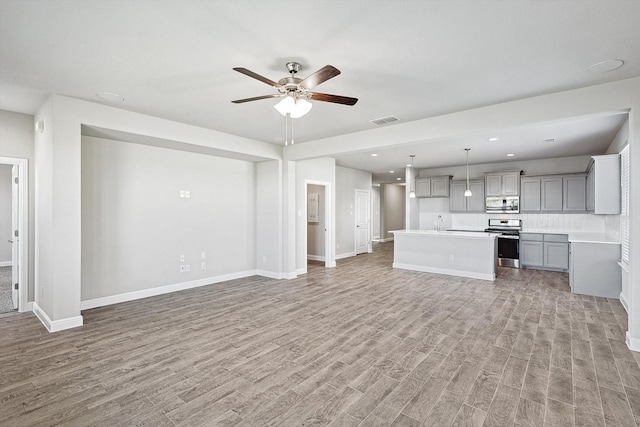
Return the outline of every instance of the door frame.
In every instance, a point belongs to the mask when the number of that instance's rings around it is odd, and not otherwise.
[[[368,198],[367,209],[368,228],[367,233],[367,253],[372,253],[372,247],[372,207],[371,205],[372,201],[372,195],[370,190],[356,189],[355,192],[355,209],[358,209],[358,193],[366,193]],[[358,240],[357,231],[354,227],[354,247],[357,256]],[[354,216],[355,222],[354,220],[357,229],[357,223],[358,213],[356,210]]]
[[[326,230],[324,235],[325,239],[325,249],[324,251],[325,267],[330,268],[336,266],[335,256],[335,252],[333,249],[333,218],[331,214],[332,210],[332,198],[331,183],[322,181],[311,180],[305,179],[304,188],[304,212],[303,216],[304,224],[304,249],[305,253],[304,262],[304,271],[306,272],[308,263],[307,262],[307,255],[308,233],[307,212],[308,186],[310,184],[312,185],[323,186],[325,190],[325,207],[324,211],[325,217],[325,226]]]
[[[22,312],[31,311],[31,305],[28,301],[29,277],[29,250],[28,215],[29,211],[28,194],[28,160],[19,158],[5,157],[0,156],[0,164],[5,164],[18,166],[18,196],[19,202],[17,206],[18,214],[18,233],[20,241],[18,256],[18,280],[19,284],[18,303],[18,312]],[[12,210],[14,204],[12,199]]]

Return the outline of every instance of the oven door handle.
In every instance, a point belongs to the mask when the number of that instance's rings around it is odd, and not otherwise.
[[[500,239],[505,238],[503,239],[508,239],[519,240],[519,236],[509,235],[499,235],[498,238]]]

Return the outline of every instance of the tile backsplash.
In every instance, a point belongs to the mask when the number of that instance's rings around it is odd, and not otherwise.
[[[452,214],[452,228],[479,228],[486,227],[490,218],[511,219],[522,219],[523,229],[548,230],[585,231],[601,233],[605,233],[605,220],[603,216],[599,216],[587,214],[566,214],[560,213],[538,214],[532,214]]]

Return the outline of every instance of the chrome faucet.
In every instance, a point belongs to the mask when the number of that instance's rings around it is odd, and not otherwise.
[[[443,219],[441,215],[439,215],[437,216],[436,225],[436,231],[439,232],[440,230],[440,223],[443,222]]]

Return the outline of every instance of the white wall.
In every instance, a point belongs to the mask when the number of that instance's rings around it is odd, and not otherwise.
[[[382,184],[380,187],[382,211],[383,211],[381,233],[381,239],[387,240],[393,238],[393,234],[388,231],[400,230],[405,228],[405,186],[393,184]]]
[[[307,222],[307,258],[310,259],[324,261],[325,255],[325,228],[326,224],[325,205],[325,186],[310,184],[307,187],[307,195],[314,194],[318,194],[318,218],[317,222]]]
[[[11,184],[12,172],[12,165],[0,164],[0,266],[11,266],[12,255],[11,244],[7,241],[12,239],[12,188]]]
[[[29,244],[28,281],[28,301],[33,301],[35,297],[34,285],[35,281],[35,185],[34,136],[34,116],[0,110],[0,157],[10,157],[22,159],[27,159],[28,165],[29,186],[28,191],[29,210],[28,215]]]
[[[356,238],[355,215],[355,194],[356,190],[363,190],[371,192],[372,184],[372,177],[371,173],[353,169],[336,166],[336,246],[336,257],[355,256],[355,242]]]
[[[255,270],[255,172],[253,163],[117,141],[88,137],[82,137],[82,297],[83,301],[196,280]],[[190,272],[180,273],[180,265],[190,265]],[[190,198],[180,198],[180,191],[190,191]],[[201,262],[206,262],[206,269],[201,268]],[[207,259],[200,259],[203,251]]]
[[[282,270],[282,244],[282,216],[281,212],[282,204],[282,163],[279,159],[256,163],[256,263],[258,274],[280,279]]]
[[[485,173],[506,171],[511,170],[519,170],[523,171],[523,175],[542,175],[553,174],[576,173],[586,172],[590,160],[590,156],[576,156],[570,157],[553,159],[522,161],[515,161],[499,163],[469,165],[469,175],[470,179],[483,179]],[[453,175],[452,180],[462,180],[466,179],[466,165],[439,168],[420,169],[417,176],[423,177],[428,176],[432,176]]]

